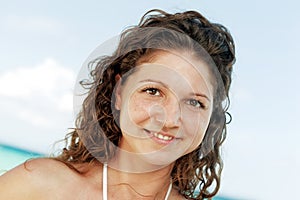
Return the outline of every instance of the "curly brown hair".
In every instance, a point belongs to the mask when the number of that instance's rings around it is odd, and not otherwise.
[[[117,82],[115,78],[119,74],[124,82],[127,79],[124,75],[158,49],[186,51],[204,60],[203,48],[212,61],[206,60],[213,68],[220,77],[220,83],[216,77],[214,96],[214,107],[212,116],[204,138],[200,146],[192,152],[177,159],[171,173],[173,184],[180,194],[189,199],[197,199],[210,198],[216,195],[220,187],[220,178],[223,165],[220,153],[220,147],[226,136],[226,115],[229,105],[229,98],[228,93],[231,82],[232,66],[235,61],[235,49],[233,40],[227,29],[222,25],[210,22],[196,11],[187,11],[182,13],[170,14],[160,10],[151,10],[144,15],[138,25],[125,30],[122,34],[117,48],[113,55],[99,58],[90,63],[92,67],[90,74],[93,81],[81,81],[81,85],[89,90],[88,94],[76,119],[76,128],[66,137],[67,145],[57,159],[66,163],[89,163],[97,159],[102,162],[106,162],[115,156],[116,149],[122,135],[120,128],[117,123],[119,114],[114,108],[114,88]]]

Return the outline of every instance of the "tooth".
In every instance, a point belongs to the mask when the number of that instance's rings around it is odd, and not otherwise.
[[[164,139],[164,136],[160,134],[158,134],[158,138],[160,139]]]
[[[170,137],[166,136],[164,136],[163,139],[166,140],[170,140]]]

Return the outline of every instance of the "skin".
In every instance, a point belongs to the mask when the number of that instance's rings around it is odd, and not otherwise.
[[[183,56],[190,62],[175,54],[159,52],[154,60],[149,63],[142,63],[134,73],[122,84],[118,84],[115,91],[116,99],[115,107],[120,110],[120,124],[122,131],[122,138],[119,145],[121,149],[134,155],[141,154],[138,158],[133,157],[128,164],[128,159],[122,159],[122,153],[117,154],[115,159],[110,164],[108,170],[108,199],[142,199],[146,200],[155,199],[164,199],[169,185],[171,170],[176,159],[192,151],[201,143],[208,125],[213,101],[212,94],[212,87],[204,77],[209,77],[209,72],[202,62],[192,57],[187,53]],[[102,164],[96,161],[90,164],[75,164],[73,166],[84,173],[79,174],[62,163],[51,159],[41,158],[28,161],[0,176],[0,199],[26,200],[45,199],[102,199]],[[161,167],[141,173],[129,173],[110,166],[118,167],[125,166],[131,167],[137,165],[151,169],[157,166]],[[143,129],[155,130],[161,133],[167,134],[173,138],[171,142],[163,142],[153,138]],[[169,199],[184,199],[173,187]],[[200,66],[202,76],[198,76],[198,71],[192,66]],[[161,83],[145,80],[150,78],[164,81]],[[161,91],[153,90],[153,85],[159,87]],[[199,108],[199,101],[204,104],[205,108]],[[202,96],[190,95],[193,93],[202,93]],[[142,197],[136,193],[142,194],[149,197]],[[162,83],[166,84],[170,87],[163,87]],[[146,85],[148,89],[140,90]],[[179,79],[183,80],[178,85]],[[152,88],[149,90],[149,83]]]
[[[120,111],[120,127],[123,134],[119,146],[123,150],[120,157],[126,156],[125,162],[119,164],[124,171],[135,171],[144,172],[148,169],[169,165],[182,156],[189,153],[198,147],[202,141],[211,116],[213,99],[212,94],[212,87],[204,77],[209,77],[208,67],[199,60],[192,57],[187,53],[181,55],[177,52],[172,53],[163,51],[158,51],[153,57],[150,63],[143,63],[135,68],[137,69],[124,81],[120,77],[116,89],[116,99],[115,108]],[[162,141],[153,136],[156,133],[170,137],[170,141]],[[143,166],[138,170],[137,166]]]

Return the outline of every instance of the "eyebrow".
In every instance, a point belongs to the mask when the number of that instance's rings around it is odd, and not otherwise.
[[[210,100],[205,94],[199,93],[191,93],[191,95],[193,95],[202,97],[206,98],[210,103]]]
[[[148,79],[143,80],[138,82],[155,82],[160,84],[167,88],[171,88],[169,86],[162,82],[158,80]],[[190,95],[203,97],[207,99],[209,102],[211,101],[205,94],[201,93],[190,93]]]
[[[146,79],[139,82],[155,82],[160,84],[164,86],[164,87],[171,88],[169,86],[162,82],[157,80],[150,79]]]

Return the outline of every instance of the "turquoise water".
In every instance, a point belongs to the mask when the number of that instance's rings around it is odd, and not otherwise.
[[[0,175],[6,171],[11,169],[17,166],[27,160],[31,158],[39,157],[44,156],[41,154],[29,151],[14,147],[6,145],[0,144]],[[216,197],[212,199],[215,200],[233,200],[233,198],[217,197]]]
[[[0,144],[0,174],[1,174],[6,171],[13,168],[22,163],[28,159],[42,156],[42,154],[37,153],[29,151],[28,151],[14,147],[2,144]]]

